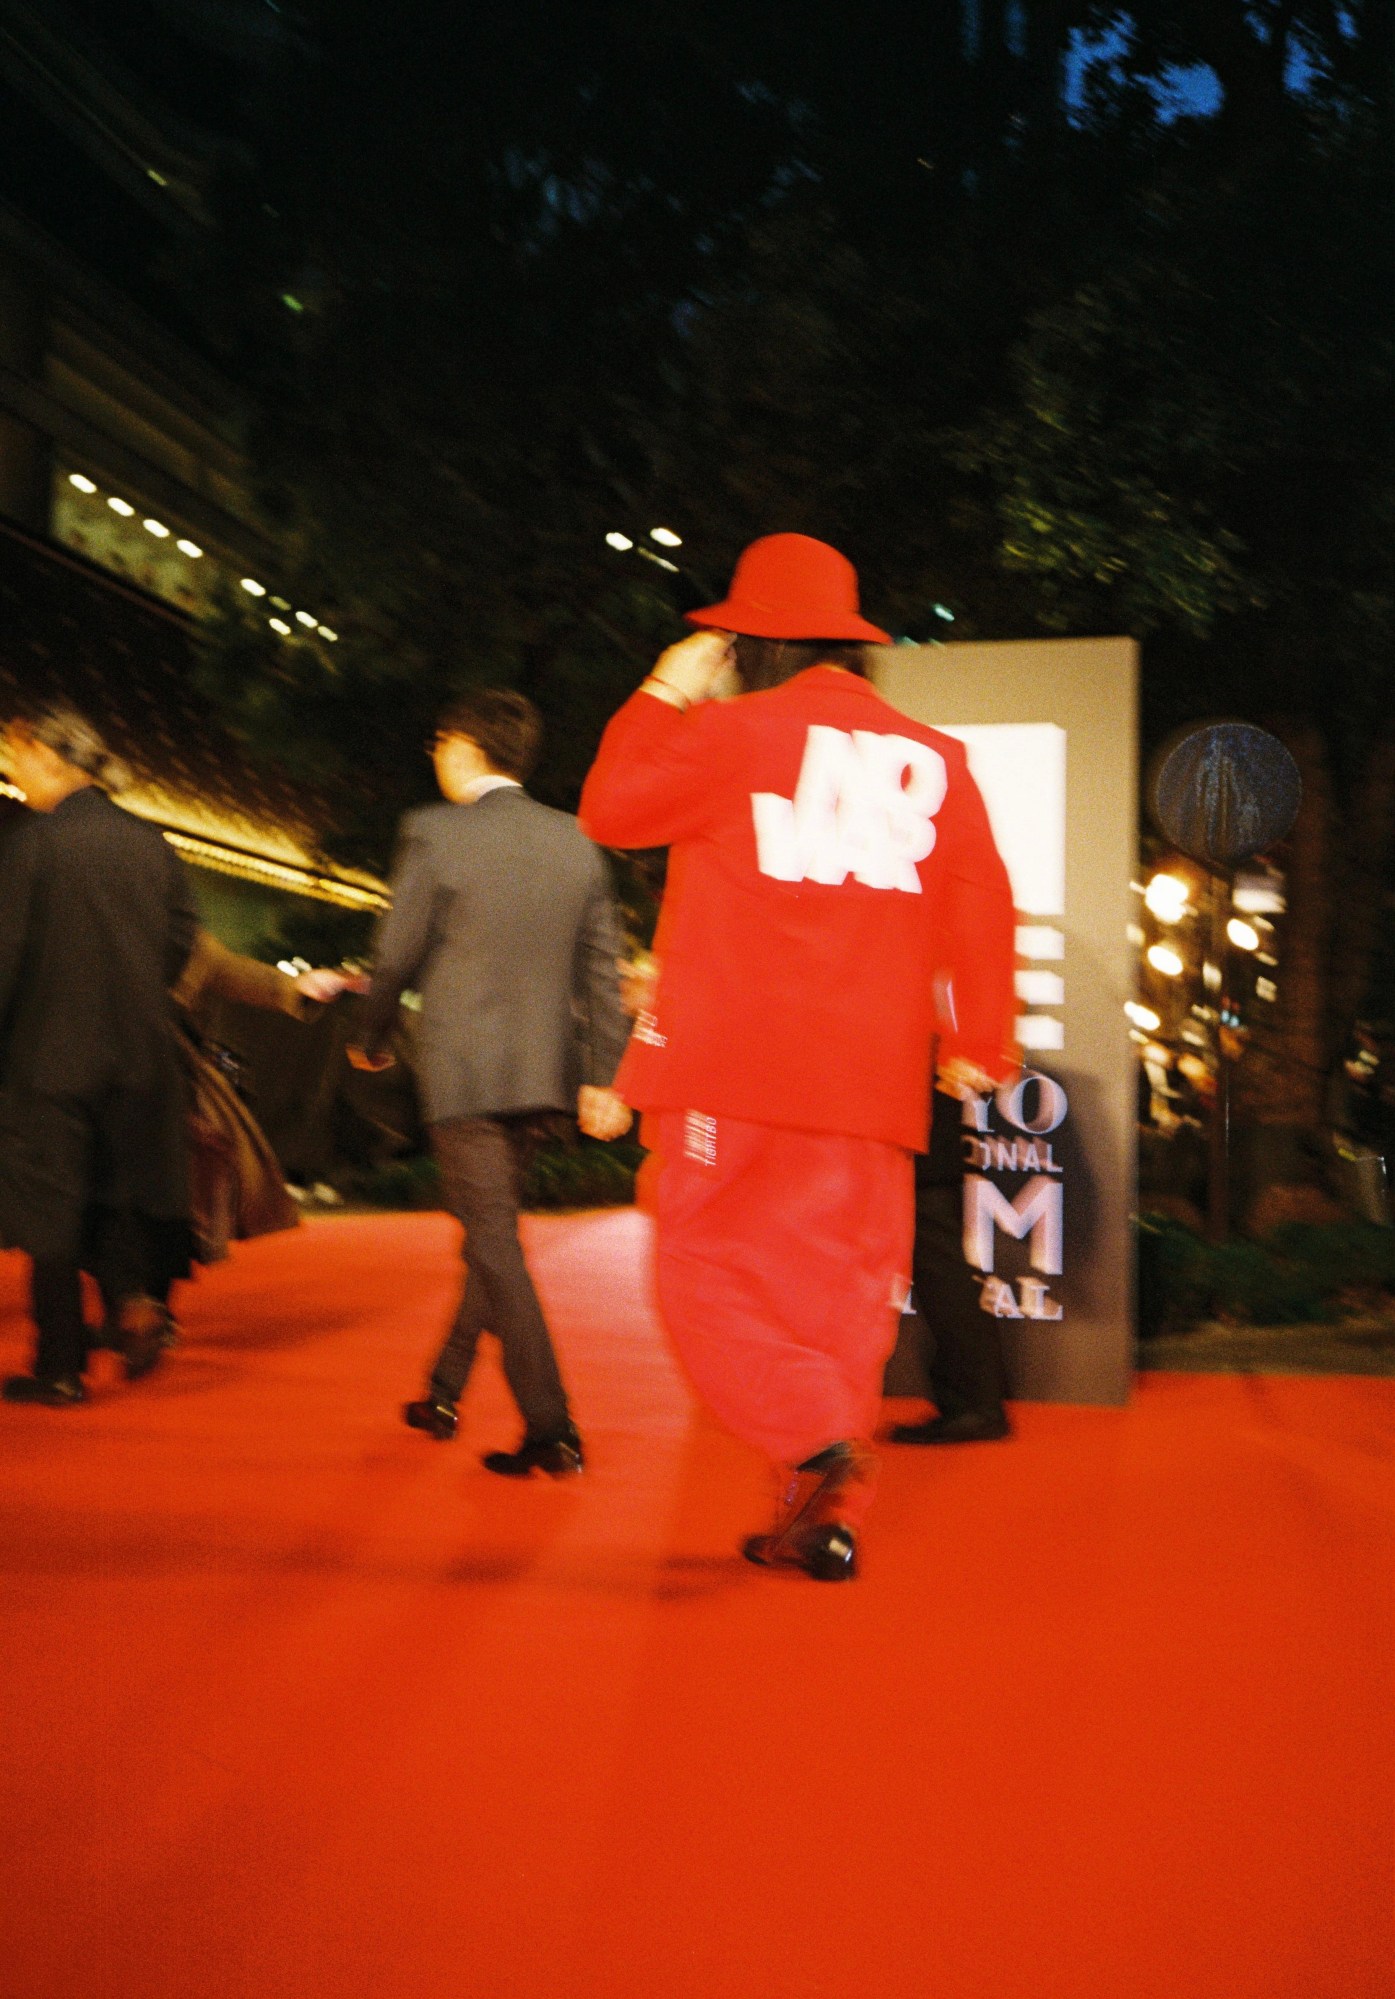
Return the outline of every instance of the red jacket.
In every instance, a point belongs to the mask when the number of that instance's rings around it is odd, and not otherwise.
[[[687,714],[640,689],[611,720],[582,793],[580,822],[594,841],[620,848],[671,847],[668,881],[656,950],[661,966],[654,1008],[638,1020],[615,1087],[639,1109],[688,1109],[773,1125],[864,1136],[919,1150],[926,1144],[933,1040],[1001,1078],[1013,1068],[1014,915],[1008,878],[961,744],[900,714],[858,676],[818,666],[765,693],[700,705]]]

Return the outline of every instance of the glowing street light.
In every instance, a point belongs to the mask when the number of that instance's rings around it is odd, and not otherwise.
[[[1170,978],[1179,976],[1184,968],[1183,960],[1174,950],[1163,944],[1155,944],[1146,952],[1147,961],[1156,971]]]
[[[79,491],[89,495],[94,494],[97,490],[96,484],[91,479],[80,473],[74,472],[69,475],[69,483]]]
[[[1170,924],[1180,921],[1187,909],[1190,898],[1189,886],[1183,878],[1161,871],[1152,877],[1147,886],[1144,897],[1145,905],[1159,921]]]
[[[182,538],[176,542],[177,549],[187,557],[191,559],[200,559],[203,554],[202,548],[191,540]]]
[[[146,518],[143,522],[144,529],[157,539],[167,539],[172,531],[164,523],[152,518]]]
[[[292,627],[282,619],[278,617],[273,617],[268,620],[270,628],[283,637],[288,637],[292,635]]]
[[[682,573],[676,564],[642,544],[637,545],[634,539],[619,531],[611,531],[605,535],[606,544],[620,553],[632,552],[649,563],[675,575]],[[653,539],[664,542],[671,547],[681,545],[681,538],[675,535],[669,529],[654,529],[650,531]]]
[[[109,508],[123,518],[134,516],[135,508],[123,498],[116,496],[110,496],[107,502]]]
[[[247,593],[255,598],[261,598],[267,594],[265,586],[255,579],[249,577],[245,577],[240,580],[240,587]]]

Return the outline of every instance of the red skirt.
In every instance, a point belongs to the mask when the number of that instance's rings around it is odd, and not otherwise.
[[[870,1438],[877,1420],[883,1372],[895,1340],[910,1260],[914,1220],[911,1155],[896,1145],[860,1137],[804,1132],[682,1112],[646,1113],[644,1139],[656,1155],[646,1174],[656,1226],[657,1289],[661,1315],[677,1353],[700,1396],[729,1429],[779,1463],[795,1465],[835,1441]]]

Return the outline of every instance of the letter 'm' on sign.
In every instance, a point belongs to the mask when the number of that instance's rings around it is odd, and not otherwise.
[[[1014,1200],[1009,1200],[990,1180],[978,1175],[965,1176],[963,1247],[966,1260],[977,1269],[991,1274],[995,1263],[995,1228],[1020,1241],[1030,1236],[1030,1260],[1033,1268],[1046,1275],[1061,1275],[1063,1242],[1063,1186],[1042,1173],[1029,1180]]]
[[[751,794],[759,870],[773,879],[841,885],[850,875],[865,886],[919,894],[922,889],[915,865],[933,851],[936,835],[934,816],[943,803],[947,787],[947,769],[938,751],[907,737],[866,731],[846,732],[822,725],[811,725],[793,799],[770,793]]]

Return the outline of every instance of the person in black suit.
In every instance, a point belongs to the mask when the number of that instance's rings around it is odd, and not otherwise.
[[[392,876],[393,906],[381,922],[355,1067],[379,1068],[404,988],[421,993],[419,1084],[446,1208],[464,1225],[468,1272],[455,1322],[431,1370],[426,1395],[403,1408],[407,1423],[443,1441],[451,1438],[480,1333],[490,1329],[502,1343],[505,1374],[526,1426],[519,1448],[486,1455],[485,1466],[503,1475],[579,1473],[584,1457],[543,1314],[523,1258],[518,1232],[518,1181],[541,1126],[561,1113],[575,1115],[587,1135],[608,1140],[628,1130],[632,1115],[610,1088],[630,1027],[619,1000],[619,939],[607,862],[570,816],[536,802],[521,788],[536,758],[542,723],[531,703],[511,690],[483,688],[457,698],[444,712],[429,749],[445,802],[416,810],[404,820]]]
[[[7,833],[0,855],[0,1241],[30,1254],[37,1343],[33,1372],[5,1380],[4,1399],[59,1407],[80,1403],[91,1336],[83,1316],[80,1270],[95,1271],[130,1378],[150,1371],[162,1353],[166,1319],[152,1292],[151,1271],[170,1265],[187,1245],[188,1191],[185,1088],[169,992],[188,955],[198,925],[183,864],[158,831],[115,806],[104,788],[120,781],[121,769],[93,728],[70,708],[54,707],[8,726],[6,763],[33,812]]]
[[[999,1320],[981,1309],[979,1276],[966,1261],[963,1248],[964,1174],[964,1132],[961,1100],[939,1086],[935,1087],[928,1151],[915,1155],[915,1232],[912,1259],[912,1281],[917,1305],[931,1336],[927,1358],[931,1397],[938,1413],[925,1421],[894,1426],[892,1442],[934,1446],[1008,1439],[1012,1429],[1005,1405],[1008,1382]]]

